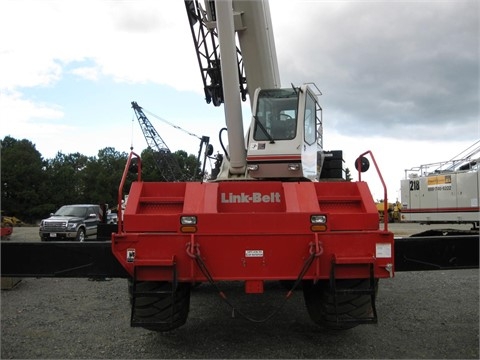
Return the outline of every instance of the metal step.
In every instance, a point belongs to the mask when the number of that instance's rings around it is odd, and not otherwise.
[[[358,258],[338,258],[334,257],[331,264],[330,283],[330,290],[334,298],[335,314],[337,323],[374,324],[378,322],[376,307],[375,300],[376,302],[376,283],[374,275],[374,259],[366,258],[362,259]],[[370,295],[370,299],[372,311],[371,316],[358,318],[342,318],[338,312],[338,295],[347,295],[349,294],[356,295]],[[362,289],[352,289],[338,288],[336,275],[338,267],[347,266],[353,266],[351,265],[363,267],[362,266],[368,267],[369,275],[369,284],[368,288]]]
[[[175,311],[175,295],[178,285],[176,263],[172,261],[169,265],[164,262],[160,262],[154,266],[171,271],[172,276],[170,284],[171,285],[168,289],[145,291],[137,290],[137,285],[139,281],[137,279],[137,268],[141,267],[142,265],[135,266],[134,273],[132,290],[131,313],[130,325],[133,327],[153,327],[159,324],[173,324]],[[166,320],[162,321],[154,320],[156,321],[146,321],[140,318],[136,314],[136,302],[138,297],[146,297],[165,298],[170,297],[171,303],[171,315]],[[144,266],[152,266],[154,265],[149,263],[148,265],[143,265]]]

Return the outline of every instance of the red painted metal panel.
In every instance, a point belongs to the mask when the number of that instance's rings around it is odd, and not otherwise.
[[[285,198],[285,211],[290,213],[293,212],[304,212],[317,213],[320,211],[318,202],[316,194],[315,183],[305,182],[307,183],[283,183],[283,186]]]
[[[123,233],[115,235],[112,244],[114,255],[132,275],[136,266],[139,280],[170,280],[171,274],[163,265],[156,266],[144,264],[160,264],[175,257],[179,281],[206,281],[205,276],[199,269],[194,258],[195,253],[205,263],[215,280],[249,280],[255,288],[263,280],[295,279],[312,253],[316,253],[315,260],[304,276],[308,279],[329,279],[333,259],[342,259],[336,276],[344,278],[369,277],[368,267],[357,259],[373,259],[375,277],[387,277],[391,275],[386,269],[389,264],[393,264],[393,233],[379,230],[378,213],[366,184],[362,182],[286,182],[233,181],[216,183],[134,183],[130,192],[123,225]],[[313,233],[310,229],[310,217],[314,213],[327,215],[327,232]],[[182,215],[197,215],[196,233],[183,235],[180,230],[180,219]],[[128,257],[134,252],[134,258]]]
[[[311,244],[315,242],[314,234],[300,236],[274,235],[231,235],[222,236],[193,236],[195,245],[197,244],[202,258],[215,280],[265,280],[294,279],[298,276],[303,264],[310,255]],[[376,244],[390,244],[393,251],[393,238],[387,233],[376,233],[368,232],[355,234],[348,233],[320,233],[318,237],[322,252],[306,274],[307,279],[329,279],[332,260],[338,257],[343,265],[351,262],[352,268],[344,268],[340,276],[353,278],[369,276],[366,269],[359,266],[358,258],[371,259],[375,264],[376,277],[387,277],[391,275],[385,269],[386,265],[393,262],[393,258],[379,258],[376,253]],[[145,263],[160,263],[162,259],[170,259],[175,255],[179,280],[185,281],[202,281],[206,280],[186,250],[193,239],[187,235],[152,234],[148,235],[132,234],[124,239],[116,238],[115,253],[120,262],[126,265],[128,271],[133,274],[133,267],[138,264],[125,262],[127,249],[135,249],[135,260],[140,266]],[[155,271],[155,267],[150,267],[151,272],[144,271],[145,279],[169,280]],[[362,273],[357,273],[360,268]]]

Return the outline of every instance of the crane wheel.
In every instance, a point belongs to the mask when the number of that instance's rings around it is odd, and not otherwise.
[[[173,330],[185,324],[188,317],[190,302],[190,283],[178,283],[177,287],[172,296],[171,289],[171,283],[167,282],[152,281],[140,282],[136,282],[136,292],[141,294],[135,295],[135,301],[133,301],[133,281],[129,279],[128,287],[131,305],[134,306],[133,313],[137,321],[145,323],[142,327],[149,330],[161,332]]]
[[[309,314],[312,321],[324,328],[334,330],[346,330],[355,327],[362,322],[355,322],[355,319],[363,319],[371,317],[373,312],[371,295],[362,294],[337,294],[337,306],[335,307],[334,295],[330,290],[330,285],[328,280],[323,280],[313,284],[313,281],[303,281],[303,288],[305,303]],[[342,289],[361,290],[369,287],[369,279],[353,279],[351,280],[336,280],[336,287]],[[378,284],[376,281],[375,286],[375,294],[378,289]]]

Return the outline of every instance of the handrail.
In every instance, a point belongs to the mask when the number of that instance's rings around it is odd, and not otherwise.
[[[387,205],[388,207],[387,199],[388,201],[387,193],[387,189],[382,175],[374,157],[372,152],[369,150],[360,155],[357,159],[361,159],[364,155],[369,154],[370,154],[372,160],[375,166],[378,175],[382,184],[384,191],[384,201],[383,199],[384,207],[383,211],[384,213],[384,230],[388,232],[388,210]],[[357,161],[356,164],[357,169],[358,173],[358,178],[360,182],[361,180],[361,161]]]
[[[118,194],[118,216],[117,223],[118,227],[117,232],[120,233],[122,232],[123,222],[123,211],[122,204],[123,194],[123,190],[129,171],[132,161],[134,155],[137,159],[138,173],[137,177],[137,181],[140,182],[141,180],[141,174],[142,170],[141,159],[139,155],[132,151],[131,151],[127,160],[122,177],[119,187]]]

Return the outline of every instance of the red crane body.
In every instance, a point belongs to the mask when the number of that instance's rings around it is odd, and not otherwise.
[[[183,325],[188,316],[192,284],[208,282],[218,288],[223,281],[244,281],[246,293],[262,293],[266,281],[278,281],[289,284],[288,299],[294,290],[302,288],[307,309],[313,321],[328,328],[343,329],[361,324],[377,322],[375,302],[379,279],[392,277],[394,273],[394,238],[387,226],[380,230],[378,212],[366,182],[347,182],[341,175],[334,179],[322,177],[322,170],[329,161],[322,147],[323,139],[322,109],[318,102],[318,92],[307,83],[298,87],[280,88],[269,9],[267,1],[208,1],[208,12],[203,12],[197,0],[185,2],[192,28],[199,23],[206,24],[198,32],[218,30],[219,54],[207,57],[216,59],[210,72],[202,70],[202,75],[210,74],[215,83],[206,86],[205,93],[214,96],[214,105],[224,104],[229,144],[215,178],[207,182],[143,182],[141,178],[141,158],[132,152],[126,165],[119,191],[119,205],[124,197],[123,193],[129,169],[135,160],[138,171],[137,180],[132,183],[124,211],[119,211],[118,232],[112,235],[112,252],[130,275],[131,325],[158,331],[168,331]],[[251,104],[252,120],[246,136],[243,130],[240,98],[244,96],[242,84],[245,80],[240,74],[235,30],[238,35],[246,71],[247,88]],[[196,47],[201,48],[206,42],[197,40],[193,31]],[[223,96],[217,96],[219,89],[223,90]]]
[[[384,278],[393,275],[387,269],[392,262],[393,237],[390,232],[380,231],[378,212],[365,182],[322,182],[314,183],[282,182],[244,182],[205,183],[158,183],[136,182],[131,187],[123,219],[124,234],[115,234],[113,243],[114,251],[117,258],[133,276],[135,271],[138,280],[154,280],[171,281],[172,275],[158,271],[166,264],[176,264],[178,281],[199,282],[208,280],[196,265],[192,255],[199,254],[205,257],[204,262],[217,280],[240,280],[244,281],[297,279],[304,262],[313,251],[315,259],[303,279],[330,279],[332,264],[338,264],[337,278],[349,278],[368,277],[370,264],[374,265],[375,278]],[[316,231],[312,231],[311,215],[326,215],[327,223]],[[196,216],[196,225],[181,225],[180,216]],[[134,250],[134,261],[127,253]]]

